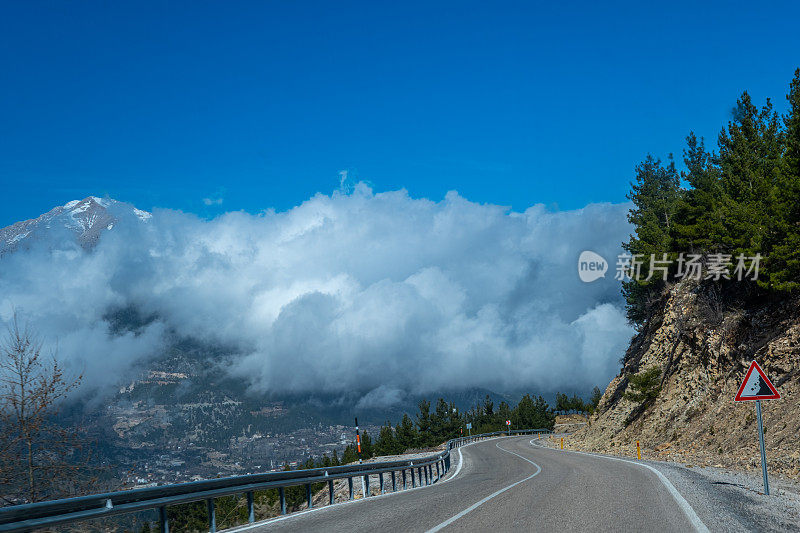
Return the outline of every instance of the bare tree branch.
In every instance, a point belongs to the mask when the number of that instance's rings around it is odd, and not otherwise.
[[[0,499],[7,504],[40,501],[44,499],[76,494],[87,481],[91,482],[91,470],[89,466],[91,451],[85,436],[85,429],[79,426],[63,427],[56,422],[59,409],[69,393],[80,384],[83,376],[68,377],[54,354],[47,357],[42,354],[43,344],[27,326],[22,327],[15,313],[6,334],[0,343]]]

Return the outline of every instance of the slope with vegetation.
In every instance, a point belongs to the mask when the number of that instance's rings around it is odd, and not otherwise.
[[[718,136],[718,152],[707,152],[703,139],[689,133],[683,159],[687,170],[679,174],[670,154],[668,165],[650,155],[637,167],[629,198],[634,204],[628,215],[636,233],[622,246],[632,255],[643,258],[639,279],[628,279],[623,285],[630,321],[640,328],[644,327],[655,312],[654,306],[663,305],[663,292],[671,287],[650,260],[651,256],[670,261],[669,273],[671,278],[684,273],[687,265],[678,260],[681,254],[698,254],[706,267],[709,258],[721,256],[734,271],[738,257],[760,257],[757,280],[745,288],[754,296],[791,294],[800,289],[800,68],[791,82],[787,98],[790,108],[784,117],[779,116],[768,99],[760,110],[755,106],[747,92],[743,93],[732,110],[733,118]],[[732,280],[721,277],[714,286],[720,290],[728,290]]]
[[[690,133],[683,155],[687,170],[679,174],[670,158],[667,166],[650,156],[638,166],[630,197],[633,203],[629,217],[635,231],[624,247],[632,255],[670,259],[666,280],[647,259],[641,263],[641,277],[623,282],[629,318],[638,331],[623,359],[623,370],[609,385],[589,426],[576,434],[575,444],[594,450],[635,454],[635,440],[640,440],[647,454],[697,463],[754,468],[758,466],[754,405],[732,402],[749,362],[756,359],[780,389],[783,399],[763,403],[769,468],[796,477],[800,474],[800,402],[800,137],[800,68],[789,86],[788,112],[781,118],[768,102],[759,110],[746,92],[737,101],[731,122],[719,134],[717,152],[707,152],[703,140]],[[738,257],[760,257],[758,274],[739,279],[734,274]],[[681,276],[681,254],[699,256],[701,276]],[[710,269],[712,261],[730,273],[718,275]]]

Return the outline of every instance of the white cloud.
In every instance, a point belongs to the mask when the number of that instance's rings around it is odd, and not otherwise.
[[[241,354],[226,363],[226,371],[246,379],[255,391],[360,391],[368,402],[384,405],[411,393],[431,393],[441,389],[480,386],[497,390],[524,389],[542,393],[604,384],[614,373],[632,332],[626,324],[618,286],[612,275],[588,285],[580,281],[576,270],[579,252],[591,248],[607,258],[615,257],[629,229],[625,219],[626,205],[594,204],[576,211],[550,212],[538,204],[519,214],[499,206],[472,203],[452,191],[441,202],[411,198],[404,190],[377,194],[358,183],[350,193],[321,194],[286,212],[251,215],[233,211],[208,222],[181,212],[157,210],[146,225],[123,217],[90,253],[66,242],[50,242],[0,258],[0,320],[6,321],[12,304],[48,338],[59,339],[59,352],[78,368],[86,368],[91,387],[125,378],[133,369],[159,354],[161,337],[165,329],[234,347]],[[109,308],[133,305],[160,318],[135,336],[113,337],[103,317]]]
[[[223,198],[203,198],[203,203],[207,206],[217,205],[221,205],[223,202]]]

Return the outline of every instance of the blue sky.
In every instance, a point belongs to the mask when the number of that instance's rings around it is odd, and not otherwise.
[[[539,202],[553,209],[571,209],[593,202],[622,202],[634,167],[647,153],[679,152],[690,128],[714,140],[738,94],[747,88],[759,104],[769,95],[782,110],[786,87],[800,60],[800,8],[797,3],[698,4],[670,2],[656,8],[648,3],[418,2],[4,2],[0,7],[0,226],[34,216],[72,199],[104,194],[145,208],[168,207],[210,216],[229,210],[290,209],[318,192],[329,193],[339,186],[339,172],[370,183],[378,191],[407,188],[412,196],[440,199],[453,188],[472,201],[509,205],[518,211]],[[223,200],[206,206],[204,198]]]

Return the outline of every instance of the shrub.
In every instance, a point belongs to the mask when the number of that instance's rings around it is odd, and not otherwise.
[[[660,391],[661,371],[659,366],[654,366],[637,374],[633,374],[628,377],[629,385],[625,393],[625,398],[641,405],[645,405],[651,403],[658,395]]]

